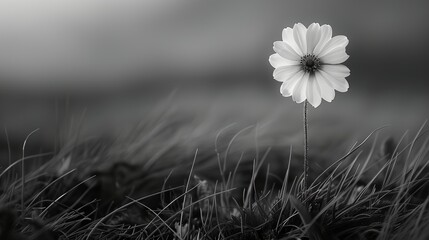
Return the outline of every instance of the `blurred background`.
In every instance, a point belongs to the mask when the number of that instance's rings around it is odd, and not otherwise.
[[[0,118],[5,134],[1,134],[2,156],[7,154],[7,137],[12,147],[19,150],[26,136],[34,129],[41,128],[32,138],[28,146],[36,146],[33,153],[54,147],[59,127],[64,133],[64,125],[83,124],[90,134],[114,132],[117,127],[147,120],[153,112],[163,108],[174,108],[173,117],[184,119],[175,127],[182,130],[182,137],[194,140],[186,146],[190,149],[195,149],[204,142],[194,136],[204,136],[206,142],[214,143],[216,134],[224,127],[234,123],[244,126],[255,124],[261,127],[262,142],[267,145],[302,147],[302,106],[279,94],[280,84],[271,78],[273,69],[268,62],[273,42],[281,39],[282,29],[297,22],[308,25],[314,22],[332,25],[334,35],[346,35],[350,41],[347,51],[351,58],[345,63],[351,70],[348,93],[337,93],[333,103],[324,103],[316,109],[310,107],[310,145],[322,147],[336,157],[346,150],[338,145],[363,139],[372,130],[386,124],[391,124],[390,133],[398,136],[408,129],[414,134],[429,115],[427,66],[429,53],[429,2],[424,0],[409,2],[398,0],[364,1],[318,0],[270,1],[243,0],[231,1],[161,0],[80,0],[66,1],[44,0],[0,0]]]

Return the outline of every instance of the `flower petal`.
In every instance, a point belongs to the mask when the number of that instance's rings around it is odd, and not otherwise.
[[[348,90],[349,86],[349,85],[346,79],[344,78],[338,78],[322,70],[320,70],[321,75],[327,80],[328,80],[334,89],[340,92],[345,92]]]
[[[297,87],[294,87],[292,95],[292,99],[298,103],[300,103],[306,100],[306,95],[307,85],[309,77],[309,73],[305,73],[301,79],[299,81],[296,86]]]
[[[301,67],[297,65],[292,65],[294,66],[284,66],[276,68],[273,73],[273,76],[275,80],[282,82],[286,81],[293,76],[299,71],[301,71]]]
[[[283,28],[282,35],[282,40],[290,45],[298,54],[302,56],[303,54],[298,46],[295,41],[293,33],[293,29],[289,27],[288,27],[284,29]]]
[[[298,23],[294,25],[293,30],[293,35],[296,43],[300,49],[302,54],[303,55],[307,54],[307,46],[306,37],[307,29],[303,24],[299,23]]]
[[[321,96],[319,87],[314,75],[313,75],[308,78],[307,92],[307,99],[310,104],[315,108],[317,108],[321,103]]]
[[[300,71],[283,83],[280,89],[281,94],[285,97],[287,97],[291,96],[295,88],[304,75],[304,71]]]
[[[307,53],[311,54],[312,52],[313,54],[314,49],[319,41],[321,36],[320,25],[317,23],[312,23],[308,28],[306,35],[307,49]]]
[[[287,82],[283,82],[280,88],[280,93],[283,95],[281,96],[288,97],[292,95],[292,91],[290,89],[289,87],[288,89]]]
[[[318,55],[320,58],[328,54],[338,48],[343,48],[345,51],[345,47],[348,45],[349,41],[346,36],[340,35],[338,36],[336,36],[330,39],[323,48]]]
[[[275,41],[274,44],[273,48],[275,52],[277,52],[280,56],[289,60],[295,61],[299,61],[301,57],[298,54],[290,45],[284,42],[280,41]]]
[[[320,37],[319,41],[315,47],[313,51],[313,54],[317,56],[319,55],[319,54],[326,44],[332,37],[332,29],[330,25],[325,25],[322,25],[320,29]]]
[[[280,66],[285,66],[298,65],[299,63],[298,61],[294,61],[286,59],[282,57],[277,53],[270,55],[269,60],[270,64],[275,68],[282,67]]]
[[[320,57],[320,60],[325,64],[338,64],[342,63],[348,59],[349,57],[350,56],[346,54],[345,50],[346,49],[342,47],[338,47],[322,57]]]
[[[335,95],[335,93],[334,89],[328,80],[325,79],[319,72],[315,72],[315,78],[320,88],[321,97],[325,100],[325,101],[330,102],[334,99]]]
[[[322,67],[321,69],[331,75],[338,78],[344,78],[349,76],[350,75],[350,71],[349,68],[344,65],[340,64],[335,64],[333,65],[322,65]]]

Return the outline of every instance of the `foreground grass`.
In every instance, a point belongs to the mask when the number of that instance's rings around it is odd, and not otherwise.
[[[281,149],[289,155],[279,157],[284,166],[271,164],[267,159],[277,152],[268,147],[254,150],[252,155],[244,151],[233,151],[233,145],[240,135],[252,128],[243,128],[228,136],[228,140],[221,140],[223,131],[217,135],[214,149],[200,147],[190,154],[179,147],[184,142],[174,137],[184,132],[171,133],[178,125],[162,122],[164,115],[112,139],[96,138],[81,138],[77,132],[55,155],[27,156],[10,165],[0,173],[1,185],[0,206],[0,239],[241,239],[429,239],[428,182],[428,140],[422,128],[412,141],[406,142],[402,138],[397,141],[390,139],[382,142],[380,151],[374,132],[360,143],[353,146],[344,157],[332,161],[328,167],[314,173],[311,186],[305,194],[302,185],[302,177],[297,169],[302,160],[302,156],[294,154],[292,150]],[[36,157],[49,159],[45,164],[26,174],[21,174],[26,162]],[[363,151],[364,146],[369,146],[369,151]],[[312,161],[317,161],[317,155],[313,155]]]

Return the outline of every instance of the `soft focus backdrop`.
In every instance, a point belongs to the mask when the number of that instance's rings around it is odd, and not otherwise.
[[[311,144],[316,146],[336,138],[352,136],[351,141],[363,138],[371,130],[386,124],[393,124],[392,133],[397,135],[410,128],[414,133],[429,115],[427,65],[429,53],[429,2],[424,0],[412,1],[391,0],[375,1],[301,1],[258,1],[248,0],[226,1],[166,0],[74,0],[66,1],[44,0],[31,1],[21,0],[0,0],[0,120],[13,146],[19,149],[27,134],[36,128],[41,130],[34,136],[33,145],[50,147],[55,142],[58,122],[75,123],[83,118],[88,132],[96,133],[112,131],[119,125],[126,125],[138,119],[143,121],[160,106],[169,105],[177,111],[176,116],[192,116],[177,127],[206,125],[197,135],[206,135],[209,142],[220,129],[232,123],[238,123],[244,126],[258,123],[265,127],[267,144],[301,146],[301,105],[296,104],[289,98],[282,98],[279,92],[280,84],[272,78],[272,68],[268,62],[269,55],[273,53],[272,42],[281,39],[281,30],[297,22],[331,24],[334,35],[346,35],[350,41],[347,51],[350,57],[346,64],[351,70],[349,93],[337,93],[333,103],[324,103],[317,109],[310,108],[310,128]],[[7,154],[5,134],[1,134],[2,154]]]

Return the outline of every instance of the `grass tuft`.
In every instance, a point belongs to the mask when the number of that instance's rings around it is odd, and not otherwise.
[[[278,148],[264,145],[258,139],[258,125],[240,128],[235,123],[223,129],[214,137],[214,147],[201,134],[201,127],[191,140],[182,138],[187,131],[179,127],[186,119],[173,118],[171,112],[159,110],[159,117],[138,124],[114,138],[108,136],[95,138],[72,135],[55,154],[41,154],[23,157],[15,162],[10,162],[0,175],[1,183],[0,206],[0,239],[184,239],[188,240],[213,239],[245,239],[249,240],[272,239],[429,239],[429,213],[428,209],[429,183],[429,141],[423,125],[411,142],[405,142],[404,136],[397,142],[391,137],[379,143],[377,135],[382,128],[377,129],[361,142],[353,145],[342,158],[330,160],[327,167],[311,174],[312,181],[307,193],[303,192],[303,174],[294,167],[302,162],[302,156],[293,153],[292,148]],[[32,158],[45,158],[46,163],[30,171],[18,170],[17,166]],[[189,149],[196,143],[201,143],[199,148]],[[312,154],[313,161],[319,160],[317,154]],[[278,161],[271,156],[280,156]]]

